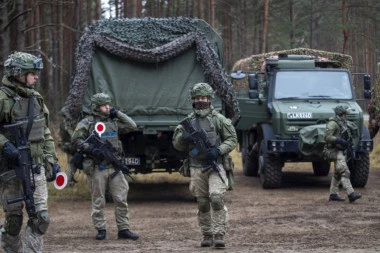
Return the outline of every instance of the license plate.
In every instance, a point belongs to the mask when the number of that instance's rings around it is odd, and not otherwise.
[[[125,161],[126,161],[126,165],[140,165],[140,158],[126,158]]]

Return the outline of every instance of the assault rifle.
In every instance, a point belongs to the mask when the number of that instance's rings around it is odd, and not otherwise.
[[[91,151],[89,155],[93,158],[96,163],[100,163],[103,159],[111,163],[115,168],[115,172],[110,177],[113,178],[121,171],[132,179],[135,180],[131,175],[130,169],[125,163],[124,158],[120,155],[118,150],[107,139],[103,140],[101,138],[95,130],[94,131],[86,141],[86,142],[94,147],[92,153]]]
[[[35,185],[33,173],[39,168],[33,169],[31,154],[28,141],[25,134],[22,121],[14,124],[4,125],[4,128],[8,130],[11,136],[14,141],[15,146],[18,150],[20,155],[17,166],[13,166],[16,173],[16,177],[20,179],[22,182],[23,191],[24,195],[12,199],[8,199],[6,203],[11,204],[21,201],[24,201],[26,210],[29,218],[34,217],[36,213],[33,192],[34,194],[35,189]]]
[[[210,149],[214,147],[210,142],[207,135],[206,131],[203,128],[199,130],[196,130],[191,123],[189,118],[186,118],[179,123],[184,127],[185,131],[189,133],[193,138],[195,146],[191,151],[191,153],[195,156],[201,153],[202,154],[206,154]],[[217,172],[219,176],[223,183],[225,183],[225,182],[221,174],[221,170],[218,164],[215,160],[211,160],[209,161],[210,165],[202,170],[202,174],[212,168],[215,172]]]
[[[353,141],[351,136],[348,140],[348,145],[345,151],[345,152],[347,156],[347,164],[351,170],[353,167],[354,169],[356,157],[356,153],[353,149]]]

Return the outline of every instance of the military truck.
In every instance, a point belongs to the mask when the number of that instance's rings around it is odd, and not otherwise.
[[[259,176],[263,189],[281,187],[282,177],[282,169],[287,162],[311,162],[314,174],[318,176],[324,176],[329,174],[331,164],[323,157],[322,152],[324,145],[324,131],[329,118],[334,116],[334,108],[338,105],[345,105],[349,107],[347,119],[358,126],[357,137],[353,142],[353,151],[349,165],[351,173],[351,182],[354,187],[364,187],[367,183],[369,172],[369,153],[374,146],[368,130],[363,121],[363,111],[355,99],[355,95],[352,74],[349,70],[352,60],[350,56],[306,49],[295,49],[290,51],[271,53],[255,56],[239,62],[234,66],[234,70],[244,70],[230,74],[235,81],[245,77],[246,83],[234,85],[238,96],[241,118],[236,126],[239,142],[239,147],[242,154],[243,171],[246,176]],[[364,86],[364,98],[370,98],[370,76],[366,74],[361,74]],[[257,71],[248,71],[248,67]]]
[[[195,83],[206,82],[210,84],[216,92],[216,97],[212,104],[235,123],[239,117],[239,110],[230,80],[226,75],[223,66],[223,49],[221,37],[203,20],[184,18],[134,18],[132,19],[113,19],[97,21],[87,28],[80,40],[76,52],[76,71],[65,104],[61,111],[62,121],[60,134],[62,138],[61,147],[70,155],[73,151],[70,145],[70,136],[78,121],[91,111],[90,99],[93,94],[100,92],[108,93],[112,99],[111,105],[132,117],[138,126],[138,130],[128,134],[120,136],[126,156],[126,161],[134,173],[169,172],[178,171],[185,154],[180,153],[173,148],[171,143],[173,131],[180,121],[192,111],[192,104],[189,98],[189,90]]]

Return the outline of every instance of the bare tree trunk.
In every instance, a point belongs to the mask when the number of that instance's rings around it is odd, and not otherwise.
[[[204,19],[204,1],[202,0],[198,0],[198,18],[200,19]]]
[[[101,18],[102,11],[101,6],[101,0],[96,0],[96,4],[95,6],[96,12],[95,16],[96,20],[100,20]]]
[[[212,27],[215,27],[215,0],[209,0],[210,10],[210,17],[209,22]]]
[[[263,26],[263,30],[262,52],[263,53],[267,52],[267,42],[268,24],[269,6],[269,0],[265,0],[264,5],[264,15]]]
[[[347,49],[348,37],[347,24],[346,17],[347,13],[346,6],[346,0],[342,0],[342,18],[343,36],[343,44],[342,53],[345,54]]]

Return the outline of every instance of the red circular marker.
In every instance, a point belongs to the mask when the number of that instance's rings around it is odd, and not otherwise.
[[[60,190],[66,187],[67,183],[67,177],[66,173],[62,172],[58,172],[56,176],[56,178],[54,182],[54,185],[56,189]]]
[[[105,132],[106,129],[105,124],[101,122],[97,122],[95,125],[95,130],[100,137],[101,135],[101,134]]]

